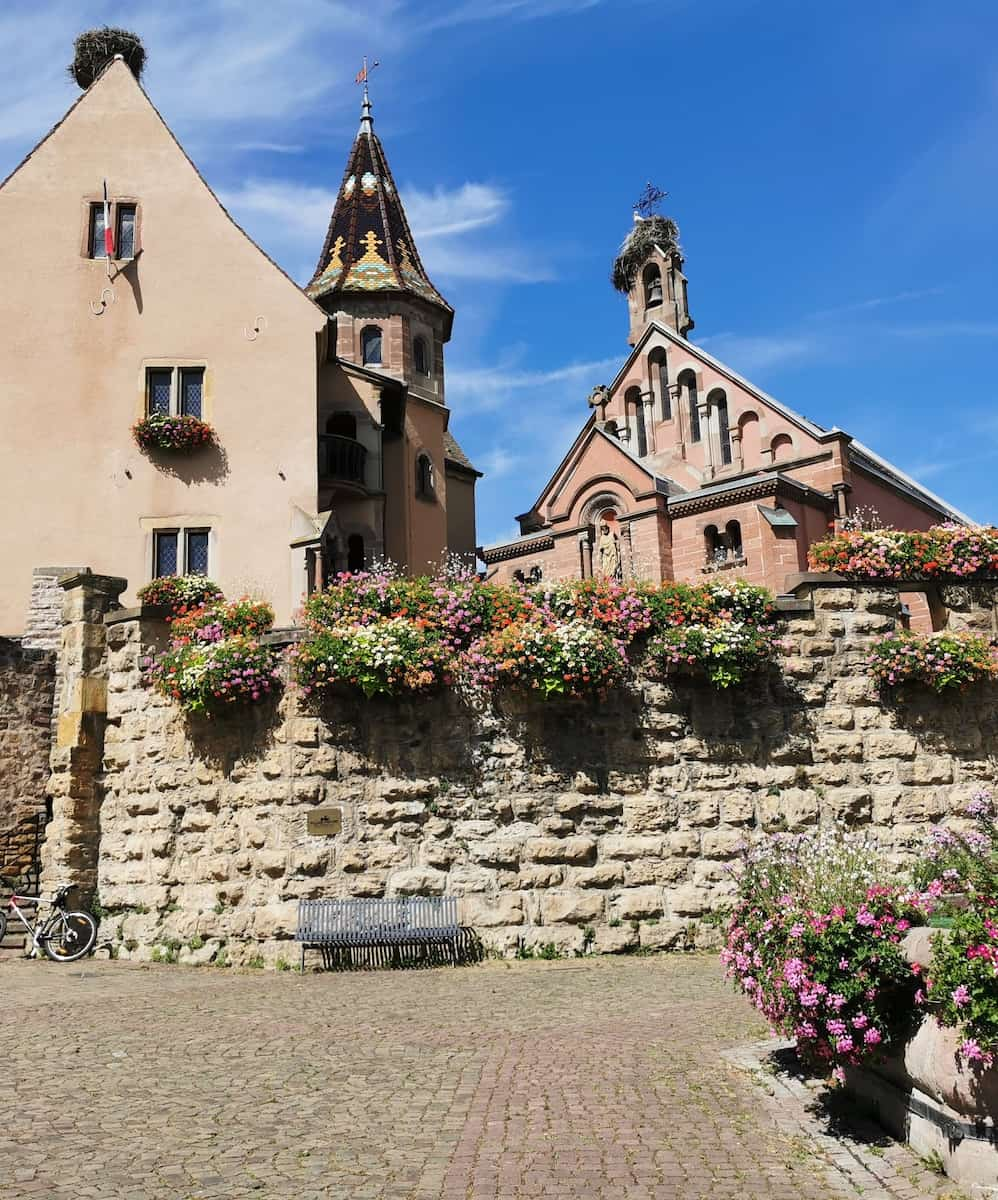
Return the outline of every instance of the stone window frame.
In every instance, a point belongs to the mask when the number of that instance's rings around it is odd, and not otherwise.
[[[176,534],[178,541],[178,575],[188,574],[189,556],[189,534],[207,533],[207,567],[204,577],[213,578],[218,570],[218,534],[210,516],[197,514],[181,514],[183,515],[158,518],[141,518],[140,523],[146,538],[145,558],[149,581],[162,577],[157,574],[158,538],[165,534]]]
[[[112,227],[115,231],[115,255],[112,262],[131,263],[139,257],[142,251],[143,206],[138,197],[124,194],[109,200]],[[93,227],[93,211],[95,207],[103,208],[103,193],[89,193],[83,197],[80,240],[80,256],[90,261],[104,261],[104,254],[94,256],[92,239]],[[131,207],[135,209],[133,240],[133,253],[128,259],[117,258],[119,217],[118,211],[119,207]]]
[[[170,415],[180,415],[180,380],[182,371],[198,370],[202,372],[201,420],[210,423],[213,417],[214,403],[214,376],[206,360],[202,358],[158,357],[143,359],[141,363],[134,412],[136,419],[141,419],[149,415],[149,375],[155,371],[171,371]]]

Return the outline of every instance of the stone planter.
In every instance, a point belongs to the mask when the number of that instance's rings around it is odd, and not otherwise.
[[[893,1135],[906,1141],[921,1156],[938,1155],[949,1176],[975,1196],[993,1196],[998,1190],[998,1066],[985,1071],[974,1070],[962,1063],[957,1054],[961,1039],[956,1029],[941,1027],[933,1017],[927,1017],[900,1053],[881,1063],[846,1070],[846,1085],[860,1103]],[[912,929],[904,941],[908,961],[925,963],[931,959],[931,939],[939,930],[927,928]]]

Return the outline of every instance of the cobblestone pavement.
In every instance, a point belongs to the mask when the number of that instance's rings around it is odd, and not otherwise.
[[[306,975],[90,962],[81,968],[18,960],[0,962],[5,1021],[0,1034],[0,1197],[4,1200],[279,1198],[283,1200],[457,1200],[583,1197],[595,1200],[724,1200],[737,1197],[790,1200],[846,1196],[914,1198],[959,1195],[903,1149],[877,1150],[884,1170],[865,1176],[847,1142],[812,1135],[778,1093],[722,1057],[723,1051],[755,1041],[765,1032],[743,1001],[724,986],[712,957],[668,957],[517,963],[429,971]]]

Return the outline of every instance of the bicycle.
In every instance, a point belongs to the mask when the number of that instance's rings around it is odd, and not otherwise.
[[[35,958],[40,948],[51,961],[63,963],[78,961],[92,952],[97,939],[97,922],[91,913],[81,910],[68,910],[66,906],[71,886],[60,887],[52,898],[16,894],[11,881],[0,877],[0,884],[12,888],[8,906],[11,912],[21,923],[31,939],[31,951],[28,957]],[[18,905],[18,901],[38,904],[34,925]],[[5,935],[8,923],[7,913],[0,909],[0,942]],[[43,923],[39,922],[40,909],[44,906],[53,910]]]

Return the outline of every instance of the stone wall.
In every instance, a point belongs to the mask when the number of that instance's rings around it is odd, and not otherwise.
[[[38,834],[45,815],[55,663],[55,653],[25,647],[20,640],[0,637],[0,873],[22,878],[34,862]]]
[[[804,585],[785,608],[787,652],[780,671],[748,688],[719,693],[684,679],[673,686],[650,680],[598,703],[503,697],[485,713],[471,711],[452,693],[416,702],[332,700],[311,712],[290,685],[276,706],[208,722],[190,720],[141,685],[140,660],[164,641],[165,627],[135,611],[108,616],[107,707],[97,872],[105,920],[101,933],[122,956],[179,955],[182,961],[208,961],[224,947],[228,961],[294,961],[293,932],[299,897],[447,894],[461,897],[462,919],[499,953],[552,944],[563,953],[706,945],[717,936],[709,915],[732,894],[731,862],[742,842],[760,830],[803,829],[820,821],[841,820],[872,827],[890,854],[905,855],[931,822],[955,810],[995,775],[998,687],[944,699],[917,693],[893,707],[881,698],[865,671],[870,642],[901,619],[895,589]],[[963,589],[944,594],[945,620],[954,625],[994,629],[993,588]],[[309,834],[308,812],[330,806],[342,811],[342,832],[332,838]]]

